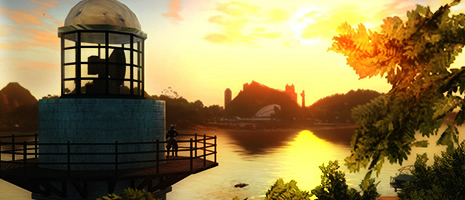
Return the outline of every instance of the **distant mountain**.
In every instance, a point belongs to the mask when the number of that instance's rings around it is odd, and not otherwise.
[[[6,85],[3,89],[0,90],[0,110],[3,111],[8,111],[12,110],[21,106],[33,105],[37,103],[38,100],[32,95],[30,91],[21,86],[19,83],[15,82],[10,82],[10,83]]]
[[[250,84],[246,84],[246,87],[226,106],[225,110],[227,115],[231,117],[237,116],[243,118],[249,118],[253,116],[262,108],[268,105],[273,104],[277,104],[281,106],[281,111],[275,116],[278,118],[283,118],[283,119],[295,117],[299,114],[299,106],[296,101],[292,100],[290,96],[283,91],[273,89],[254,81],[253,80]]]
[[[12,82],[0,90],[0,131],[32,131],[38,129],[38,100],[30,93],[31,92],[20,85],[20,83]]]
[[[369,102],[382,94],[378,92],[373,90],[364,90],[360,89],[356,91],[352,90],[345,94],[336,94],[329,96],[323,98],[317,101],[308,108],[308,112],[311,118],[313,118],[322,122],[353,122],[351,115],[351,110],[356,106],[365,104]]]

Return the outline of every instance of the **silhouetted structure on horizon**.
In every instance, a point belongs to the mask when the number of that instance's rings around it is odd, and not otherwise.
[[[289,95],[291,99],[295,101],[297,104],[297,93],[295,91],[295,86],[293,84],[291,85],[286,84],[285,89],[285,93]]]
[[[258,111],[267,106],[275,104],[279,105],[280,107],[274,115],[274,119],[293,119],[299,115],[299,106],[295,98],[297,94],[294,92],[295,95],[290,95],[290,91],[292,91],[293,85],[289,87],[288,92],[279,90],[273,89],[254,81],[253,80],[250,84],[248,83],[243,84],[243,89],[228,105],[225,109],[227,116],[232,117],[251,118],[256,115]]]
[[[301,94],[300,94],[302,98],[302,102],[301,107],[304,108],[305,108],[305,91],[303,90]]]
[[[224,93],[224,108],[226,108],[226,107],[232,100],[232,91],[228,88],[227,88]]]

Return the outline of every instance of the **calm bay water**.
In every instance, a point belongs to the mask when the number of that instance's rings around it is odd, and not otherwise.
[[[309,191],[319,184],[321,173],[319,166],[323,164],[327,165],[329,160],[338,160],[342,170],[346,172],[346,180],[350,186],[358,189],[358,185],[365,174],[365,170],[358,173],[349,173],[344,164],[344,159],[350,152],[350,138],[353,132],[354,128],[342,128],[320,127],[307,130],[266,130],[262,131],[244,130],[179,131],[182,134],[190,134],[194,133],[218,136],[218,158],[219,166],[190,176],[175,184],[172,192],[168,193],[168,199],[172,200],[183,199],[222,199],[229,200],[236,196],[251,199],[262,199],[269,188],[278,178],[283,178],[285,182],[295,179],[299,188]],[[401,166],[385,163],[381,173],[377,179],[379,181],[378,190],[382,195],[395,196],[394,189],[389,186],[390,176],[394,176]],[[0,199],[10,199],[25,200],[30,199],[30,193],[0,179]],[[413,148],[409,160],[404,162],[403,166],[413,164],[417,153],[427,152],[431,163],[434,153],[439,154],[445,147],[434,146],[438,136],[430,138],[430,148]],[[250,184],[243,188],[235,188],[234,184],[245,183]],[[463,135],[465,128],[458,128]]]

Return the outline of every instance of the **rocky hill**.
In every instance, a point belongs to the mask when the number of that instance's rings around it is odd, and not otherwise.
[[[20,83],[12,82],[0,90],[0,131],[33,131],[38,129],[38,101],[30,92],[19,84]]]
[[[281,110],[279,114],[277,114],[277,118],[285,119],[292,118],[297,116],[299,112],[299,106],[296,101],[292,100],[290,96],[285,93],[285,92],[270,88],[254,81],[247,85],[247,88],[240,92],[228,105],[225,109],[226,113],[229,117],[234,117],[249,118],[253,116],[262,108],[268,105],[273,104],[277,104],[281,106]]]
[[[8,111],[12,110],[21,106],[33,105],[37,103],[38,100],[32,95],[30,91],[21,86],[19,83],[15,82],[10,82],[12,83],[7,84],[4,88],[0,90],[0,110],[3,111]]]

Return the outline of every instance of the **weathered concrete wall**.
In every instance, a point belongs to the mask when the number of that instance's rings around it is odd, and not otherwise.
[[[85,143],[115,143],[116,140],[120,143],[135,142],[147,142],[164,141],[165,129],[165,102],[161,101],[142,99],[71,99],[47,99],[39,101],[39,144],[48,143]],[[71,152],[105,152],[110,153],[115,152],[115,145],[71,145]],[[115,162],[115,156],[111,155],[79,155],[71,157],[71,162]],[[156,145],[150,144],[145,144],[141,145],[118,145],[118,152],[148,151],[152,151],[156,150]],[[127,161],[133,161],[150,160],[155,159],[156,153],[149,153],[147,154],[125,155],[118,156],[118,160],[122,162]],[[57,145],[53,146],[39,145],[40,153],[66,153],[68,148],[64,145]],[[39,160],[41,163],[50,162],[67,162],[67,155],[58,156],[54,155],[40,155]],[[99,166],[91,165],[74,165],[71,170],[90,170],[113,169],[114,165]],[[154,163],[141,163],[137,164],[119,166],[120,169],[148,167],[156,165]],[[67,169],[66,165],[58,166],[49,165],[48,168],[61,169]],[[159,153],[160,158],[164,159],[164,153]],[[160,145],[160,150],[165,149],[164,145]]]

